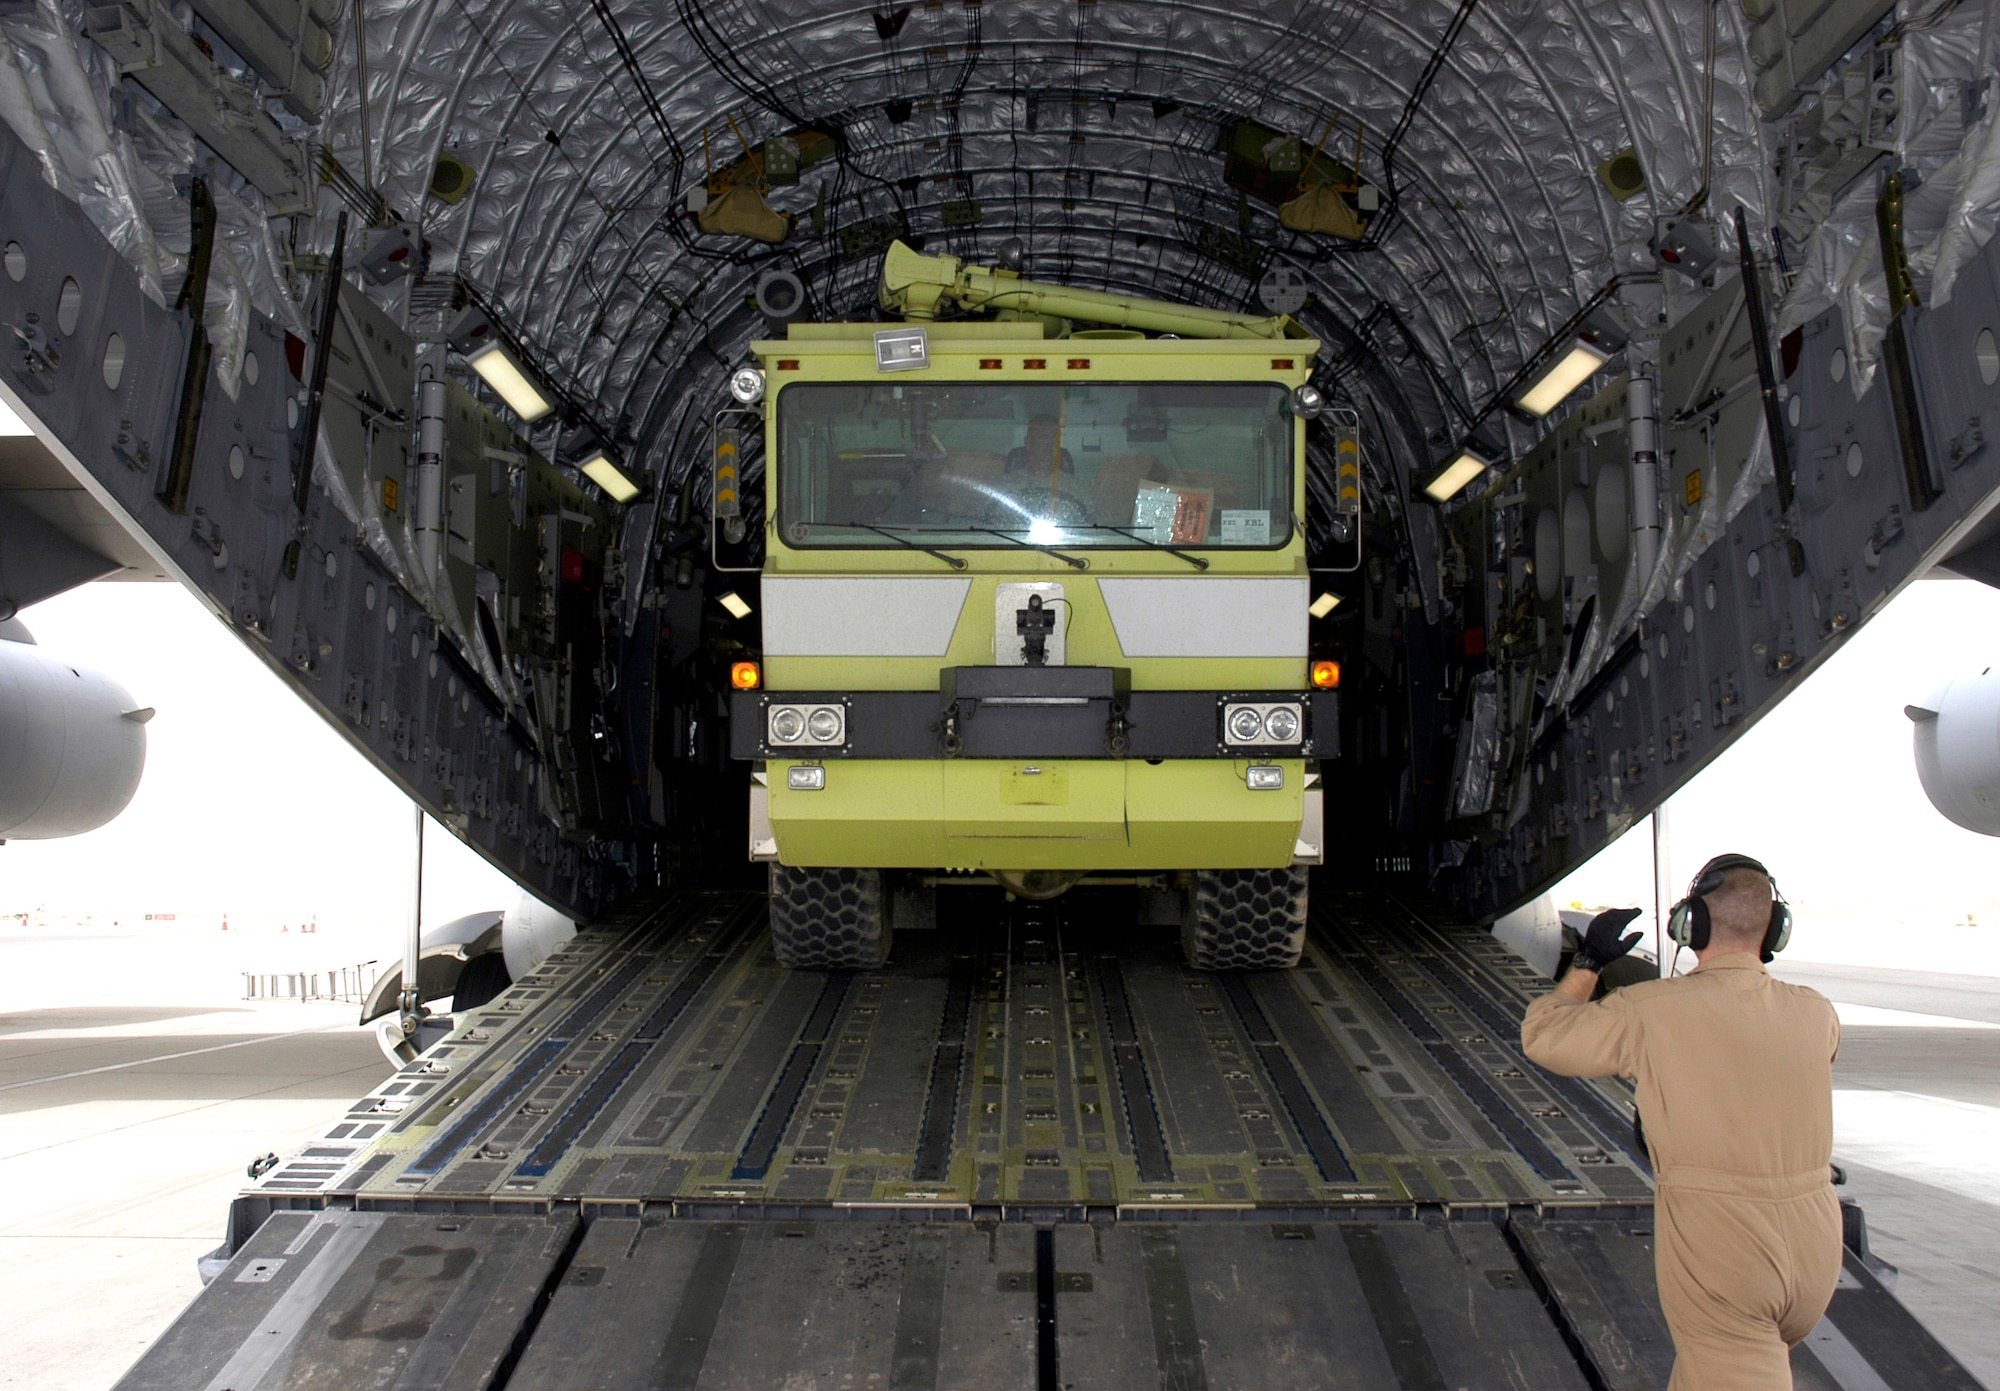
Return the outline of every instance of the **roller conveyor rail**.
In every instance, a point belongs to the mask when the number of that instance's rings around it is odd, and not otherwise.
[[[1304,965],[1289,973],[1189,972],[1168,929],[1133,926],[1129,897],[1081,891],[1046,905],[948,888],[936,932],[902,934],[886,970],[856,974],[783,971],[770,956],[760,895],[692,894],[635,908],[582,934],[268,1174],[231,1207],[227,1265],[121,1387],[774,1387],[1664,1387],[1673,1355],[1653,1290],[1650,1171],[1632,1133],[1629,1088],[1549,1077],[1519,1053],[1520,1012],[1547,983],[1485,933],[1388,895],[1319,895]],[[1793,1360],[1804,1388],[1977,1387],[1852,1253],[1830,1316]]]

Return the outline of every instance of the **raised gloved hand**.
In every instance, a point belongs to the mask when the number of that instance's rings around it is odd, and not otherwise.
[[[1572,962],[1575,967],[1600,973],[1612,962],[1628,953],[1641,939],[1642,933],[1636,932],[1621,936],[1625,927],[1643,913],[1639,907],[1607,910],[1594,917],[1588,927],[1583,941]]]

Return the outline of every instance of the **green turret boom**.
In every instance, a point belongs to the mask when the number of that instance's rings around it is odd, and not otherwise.
[[[1033,282],[1009,270],[972,266],[950,256],[926,256],[896,240],[885,254],[879,300],[881,307],[913,321],[929,321],[964,311],[993,311],[1003,318],[1075,319],[1093,324],[1205,339],[1281,339],[1310,337],[1309,333],[1290,316],[1255,317],[1155,300]]]

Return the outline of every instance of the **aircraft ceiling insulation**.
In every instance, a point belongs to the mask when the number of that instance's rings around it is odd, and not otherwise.
[[[314,544],[357,550],[423,614],[493,718],[450,757],[427,756],[444,704],[391,712],[375,657],[327,640],[334,693],[267,632],[274,664],[481,850],[563,904],[585,907],[674,868],[685,813],[640,748],[654,656],[626,650],[704,558],[709,425],[749,341],[769,331],[755,294],[775,270],[796,275],[811,317],[872,317],[881,252],[893,238],[988,264],[1017,239],[1029,276],[1236,310],[1292,310],[1325,343],[1314,380],[1364,421],[1366,540],[1342,585],[1358,658],[1349,794],[1357,843],[1411,863],[1474,912],[1492,913],[1579,861],[1711,757],[1907,579],[1950,550],[1991,499],[1993,463],[1971,438],[1985,359],[1939,336],[1983,327],[2000,187],[1991,2],[1498,3],[1208,5],[1094,0],[805,6],[722,0],[619,6],[600,0],[193,0],[185,15],[148,0],[92,8],[41,0],[0,16],[0,111],[48,189],[88,217],[156,308],[173,310],[207,216],[215,227],[204,318],[217,383],[233,403],[320,331],[315,277],[335,252],[362,283],[327,329],[365,363],[335,370],[314,468],[343,522]],[[449,562],[454,536],[383,501],[385,468],[407,487],[425,458],[417,414],[493,469],[465,473],[497,527],[553,515],[558,534]],[[501,614],[492,594],[532,588],[533,543],[576,558],[599,612]],[[461,357],[487,334],[504,342],[549,401],[511,422]],[[271,576],[224,582],[195,584],[249,633],[290,603]],[[1582,336],[1591,350],[1570,407],[1535,413],[1514,401]],[[300,421],[273,396],[248,457],[298,457]],[[218,556],[214,522],[164,526],[142,500],[124,508],[138,530]],[[625,507],[576,473],[597,450],[645,488]],[[1423,491],[1463,450],[1493,467],[1438,506]],[[514,765],[471,799],[451,757]],[[451,379],[449,404],[419,405],[418,378]],[[357,714],[379,705],[394,739]]]

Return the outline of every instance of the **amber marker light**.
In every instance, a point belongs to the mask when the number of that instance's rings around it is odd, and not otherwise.
[[[762,681],[759,666],[756,662],[742,661],[733,664],[731,668],[731,684],[734,689],[746,691],[756,690]]]
[[[1339,689],[1342,668],[1337,661],[1323,660],[1312,663],[1311,671],[1311,683],[1315,689]]]

